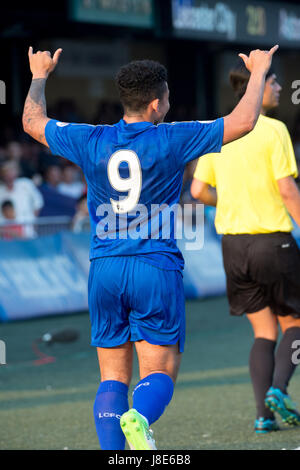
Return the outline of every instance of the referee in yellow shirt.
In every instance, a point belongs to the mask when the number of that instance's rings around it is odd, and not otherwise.
[[[239,316],[246,314],[253,328],[255,339],[250,354],[249,366],[256,401],[257,413],[254,428],[257,433],[264,433],[279,429],[273,412],[278,412],[284,422],[293,425],[300,425],[300,415],[288,395],[287,387],[296,366],[292,359],[294,342],[300,339],[300,251],[291,233],[293,227],[289,213],[300,227],[300,194],[294,179],[298,174],[291,139],[284,123],[265,116],[266,112],[279,104],[280,86],[273,71],[269,71],[266,80],[261,114],[253,131],[244,137],[224,146],[220,154],[211,154],[201,157],[198,162],[191,188],[192,196],[208,205],[216,206],[215,224],[218,233],[223,235],[222,239],[223,259],[227,282],[227,292],[231,315]],[[239,100],[245,92],[250,75],[247,69],[247,62],[243,57],[243,62],[230,72],[230,80]],[[279,322],[283,335],[275,352]]]

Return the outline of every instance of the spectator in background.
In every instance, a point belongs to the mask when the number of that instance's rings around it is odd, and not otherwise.
[[[76,207],[76,199],[64,195],[59,192],[58,187],[62,180],[62,172],[61,168],[57,165],[52,165],[45,169],[44,178],[44,183],[38,187],[43,196],[45,203],[40,215],[43,216],[68,216],[72,217],[75,215]]]
[[[53,166],[61,168],[62,166],[62,161],[56,156],[51,154],[50,150],[46,147],[40,146],[42,145],[37,144],[38,154],[38,172],[40,175],[44,175],[48,167],[52,167]]]
[[[80,175],[80,170],[76,166],[68,165],[63,168],[62,173],[62,180],[57,187],[58,191],[62,194],[73,198],[78,199],[83,195],[86,189],[85,184],[81,181],[79,181]]]
[[[10,221],[15,220],[16,218],[15,209],[11,200],[6,200],[2,202],[1,208],[2,216],[5,220]]]
[[[3,219],[3,225],[0,225],[0,239],[8,240],[17,238],[21,238],[26,237],[26,231],[22,225],[16,223],[16,216],[15,209],[13,204],[11,200],[6,200],[2,202],[1,211]]]
[[[21,157],[19,161],[20,169],[21,172],[24,177],[31,178],[35,181],[40,175],[40,168],[39,170],[40,162],[40,151],[41,147],[37,144],[24,140],[22,143],[22,152]]]
[[[8,143],[6,147],[7,157],[9,160],[13,160],[14,161],[19,162],[22,156],[23,151],[22,150],[22,146],[20,142],[14,141],[12,141]]]
[[[62,172],[61,168],[57,165],[50,165],[46,170],[44,175],[45,183],[47,186],[53,189],[58,189],[58,186],[62,179]]]
[[[84,224],[88,224],[89,222],[89,213],[87,203],[87,195],[83,195],[78,199],[76,207],[76,213],[73,219],[72,223],[72,227],[73,231],[77,233],[82,231],[83,229]]]
[[[15,214],[15,218],[18,223],[24,223],[31,224],[39,214],[40,211],[43,206],[43,199],[40,193],[34,184],[30,179],[22,177],[18,178],[19,170],[18,162],[13,161],[7,161],[2,164],[0,170],[0,205],[6,200],[10,200],[14,206]],[[1,212],[1,220],[3,223],[3,215]]]

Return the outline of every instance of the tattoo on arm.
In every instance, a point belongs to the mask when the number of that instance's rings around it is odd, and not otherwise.
[[[45,127],[49,119],[46,114],[46,107],[45,90],[46,78],[40,78],[36,79],[33,79],[26,99],[23,114],[23,124],[24,130],[34,138],[43,144],[47,145],[45,137]]]
[[[43,111],[45,115],[46,113],[45,88],[46,80],[45,78],[41,78],[39,79],[33,79],[32,82],[31,86],[29,90],[29,95],[33,102],[42,108],[42,112]]]

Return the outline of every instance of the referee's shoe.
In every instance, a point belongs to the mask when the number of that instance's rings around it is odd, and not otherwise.
[[[270,432],[279,430],[280,429],[277,423],[275,418],[273,419],[262,417],[255,419],[254,429],[257,434],[265,434]]]
[[[281,417],[284,423],[291,425],[300,425],[300,414],[297,410],[295,405],[288,394],[284,394],[280,389],[271,387],[268,391],[266,395],[265,404],[272,412],[277,412]]]

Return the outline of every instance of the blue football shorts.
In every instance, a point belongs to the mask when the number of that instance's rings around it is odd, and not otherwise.
[[[160,345],[169,345],[179,343],[179,350],[183,353],[185,338],[185,302],[182,275],[180,271],[162,269],[140,260],[135,256],[122,256],[97,258],[91,261],[88,287],[91,328],[91,346],[108,348],[118,346],[130,341],[145,340],[151,344]]]

